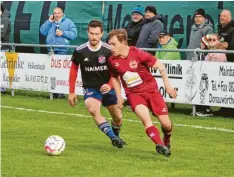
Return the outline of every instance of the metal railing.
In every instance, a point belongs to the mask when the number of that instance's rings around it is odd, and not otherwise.
[[[183,52],[203,53],[223,53],[234,54],[234,50],[204,50],[199,48],[193,49],[167,49],[149,48],[141,48],[142,50],[149,51],[169,52]],[[11,43],[1,43],[2,46],[11,46],[12,49],[16,49],[14,48],[17,47],[37,47],[52,48],[77,48],[77,45],[56,45],[38,44],[29,44]],[[16,50],[12,50],[14,51]]]
[[[167,49],[149,48],[141,48],[141,49],[146,51],[161,52],[179,52],[194,53],[195,55],[195,60],[199,61],[199,55],[203,53],[223,53],[234,54],[234,50],[204,50],[199,48],[193,49]],[[13,52],[15,51],[15,47],[39,47],[50,48],[53,54],[54,48],[77,48],[77,45],[56,45],[38,44],[29,44],[11,43],[1,43],[2,46],[11,46],[11,48]],[[193,105],[193,112],[192,110],[193,116],[195,116],[196,111],[196,107],[197,106]],[[14,89],[11,90],[11,95],[14,96]],[[50,99],[53,99],[53,95],[51,92],[50,97]]]

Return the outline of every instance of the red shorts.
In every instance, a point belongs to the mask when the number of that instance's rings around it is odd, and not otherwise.
[[[155,92],[139,93],[131,93],[127,95],[127,98],[130,105],[133,111],[135,112],[135,107],[138,105],[142,104],[146,106],[152,111],[154,115],[168,115],[168,111],[166,103],[165,104],[164,100],[159,91],[153,91]]]

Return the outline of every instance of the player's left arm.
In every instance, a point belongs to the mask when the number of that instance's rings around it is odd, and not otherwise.
[[[107,93],[111,90],[113,89],[112,77],[111,76],[108,82],[108,83],[102,85],[100,89],[100,90],[102,93],[103,94]]]
[[[111,76],[108,82],[108,83],[102,85],[100,89],[100,90],[103,94],[107,93],[114,88],[113,87],[112,77]],[[107,55],[107,61],[108,61],[110,56],[111,56],[111,51],[109,50],[107,50],[108,54]],[[108,64],[108,62],[106,63]]]
[[[169,79],[167,74],[166,69],[164,65],[161,61],[157,60],[156,60],[155,64],[151,67],[157,69],[158,69],[160,73],[164,83],[166,91],[172,98],[176,98],[177,96],[177,92],[170,84]]]

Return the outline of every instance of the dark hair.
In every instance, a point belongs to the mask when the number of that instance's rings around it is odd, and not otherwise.
[[[88,30],[89,28],[93,28],[100,27],[101,29],[101,33],[103,30],[103,25],[101,21],[95,20],[91,20],[93,21],[90,21],[88,25]]]
[[[115,36],[116,36],[119,42],[125,42],[127,45],[128,38],[127,31],[126,30],[122,28],[123,29],[113,29],[108,35],[108,40],[109,40]]]

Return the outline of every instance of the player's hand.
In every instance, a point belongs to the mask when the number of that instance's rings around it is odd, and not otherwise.
[[[108,84],[103,84],[100,89],[100,91],[103,95],[104,94],[108,93],[111,89],[110,85]]]
[[[117,97],[117,105],[119,109],[123,109],[124,105],[123,106],[124,102],[124,99],[120,96],[121,97]]]
[[[166,91],[171,97],[175,99],[177,96],[177,90],[172,87],[169,85],[170,86],[166,86]]]
[[[56,35],[58,36],[62,36],[63,35],[63,31],[62,31],[58,29],[56,31]]]
[[[54,15],[50,15],[48,20],[52,23],[54,22]]]
[[[75,93],[72,93],[68,95],[68,103],[72,106],[74,107],[78,101],[77,97]]]

